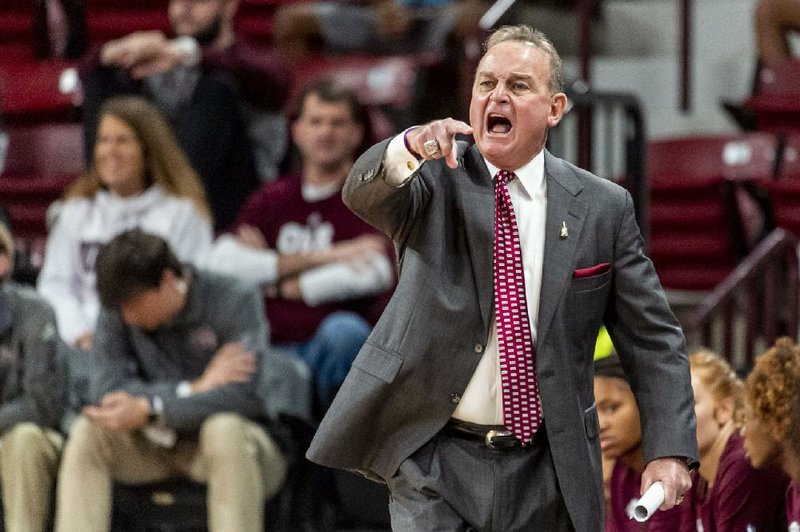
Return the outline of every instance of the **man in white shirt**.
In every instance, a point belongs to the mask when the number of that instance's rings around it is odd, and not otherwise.
[[[264,288],[266,311],[273,342],[293,350],[308,364],[314,376],[319,405],[323,411],[329,405],[381,311],[395,279],[390,242],[348,209],[341,200],[341,188],[369,126],[366,111],[359,103],[354,92],[328,80],[321,80],[308,85],[300,96],[292,125],[292,136],[301,157],[302,167],[298,173],[283,176],[275,182],[267,184],[252,194],[239,214],[232,233],[219,238],[213,248],[208,267],[253,282]]]
[[[603,530],[603,497],[597,414],[593,396],[592,356],[598,329],[605,323],[628,373],[642,413],[646,467],[641,489],[661,480],[665,491],[664,510],[676,505],[690,485],[688,466],[697,461],[692,398],[683,334],[668,305],[651,262],[645,257],[630,195],[623,189],[550,155],[544,148],[548,129],[557,125],[566,107],[561,60],[546,36],[528,26],[505,26],[490,36],[476,73],[470,110],[470,125],[449,118],[413,128],[368,150],[356,163],[344,187],[345,202],[363,218],[395,240],[401,265],[398,286],[386,311],[359,355],[309,449],[308,458],[324,465],[357,470],[388,485],[391,495],[390,509],[393,530]],[[471,134],[476,138],[472,148],[455,141],[455,134]]]

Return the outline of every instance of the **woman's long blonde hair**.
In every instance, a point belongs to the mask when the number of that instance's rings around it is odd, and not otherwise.
[[[191,200],[200,215],[210,220],[212,216],[201,180],[175,139],[170,127],[157,108],[142,97],[134,96],[120,96],[107,99],[99,111],[98,123],[106,116],[112,116],[126,123],[134,132],[142,147],[145,167],[145,181],[148,186],[153,183],[157,183],[169,194]],[[97,172],[94,161],[88,170],[75,181],[66,191],[65,198],[92,198],[100,190],[105,188]]]

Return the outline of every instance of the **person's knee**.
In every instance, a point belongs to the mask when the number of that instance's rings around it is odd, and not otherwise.
[[[246,425],[246,419],[237,414],[231,413],[222,413],[211,416],[202,423],[200,431],[200,442],[201,450],[205,457],[212,460],[237,455],[247,450],[248,444]]]
[[[105,451],[108,447],[108,439],[113,437],[115,432],[97,425],[88,418],[81,414],[72,425],[64,452],[67,460],[81,460],[85,458],[97,459],[101,457],[105,457],[107,453]]]
[[[0,447],[0,454],[4,460],[10,459],[17,464],[30,462],[37,463],[41,461],[43,457],[48,455],[49,450],[52,445],[49,441],[43,429],[34,423],[20,423],[13,427],[3,438]]]
[[[273,30],[276,40],[281,39],[291,39],[301,33],[305,32],[308,25],[315,21],[315,17],[313,12],[309,6],[301,4],[287,4],[278,9],[275,14],[273,24]]]
[[[771,23],[775,16],[775,4],[774,0],[760,0],[754,8],[753,13],[756,23],[763,24]]]
[[[357,313],[345,311],[339,311],[331,314],[322,321],[317,330],[317,336],[339,343],[346,341],[365,341],[370,331],[370,327],[367,321]]]
[[[298,60],[315,50],[313,48],[318,47],[321,36],[321,32],[318,19],[313,5],[295,4],[287,4],[276,11],[273,22],[273,34],[276,47],[291,60]]]
[[[791,29],[800,23],[800,13],[797,12],[800,8],[800,0],[759,0],[754,9],[754,18],[758,24],[764,24],[773,26],[782,30]]]

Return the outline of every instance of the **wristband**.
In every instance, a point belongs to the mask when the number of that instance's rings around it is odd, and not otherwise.
[[[404,145],[407,151],[413,155],[418,161],[422,160],[418,153],[413,150],[408,143],[407,138],[407,133],[418,127],[416,126],[409,128],[403,132],[403,137]]]
[[[150,409],[148,415],[148,423],[153,424],[160,422],[162,414],[164,409],[163,400],[158,396],[148,396],[149,405]]]

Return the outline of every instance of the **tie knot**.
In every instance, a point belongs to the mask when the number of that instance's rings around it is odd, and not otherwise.
[[[494,180],[496,184],[500,183],[504,184],[508,183],[516,177],[516,175],[514,172],[505,170],[499,170],[495,176]]]

